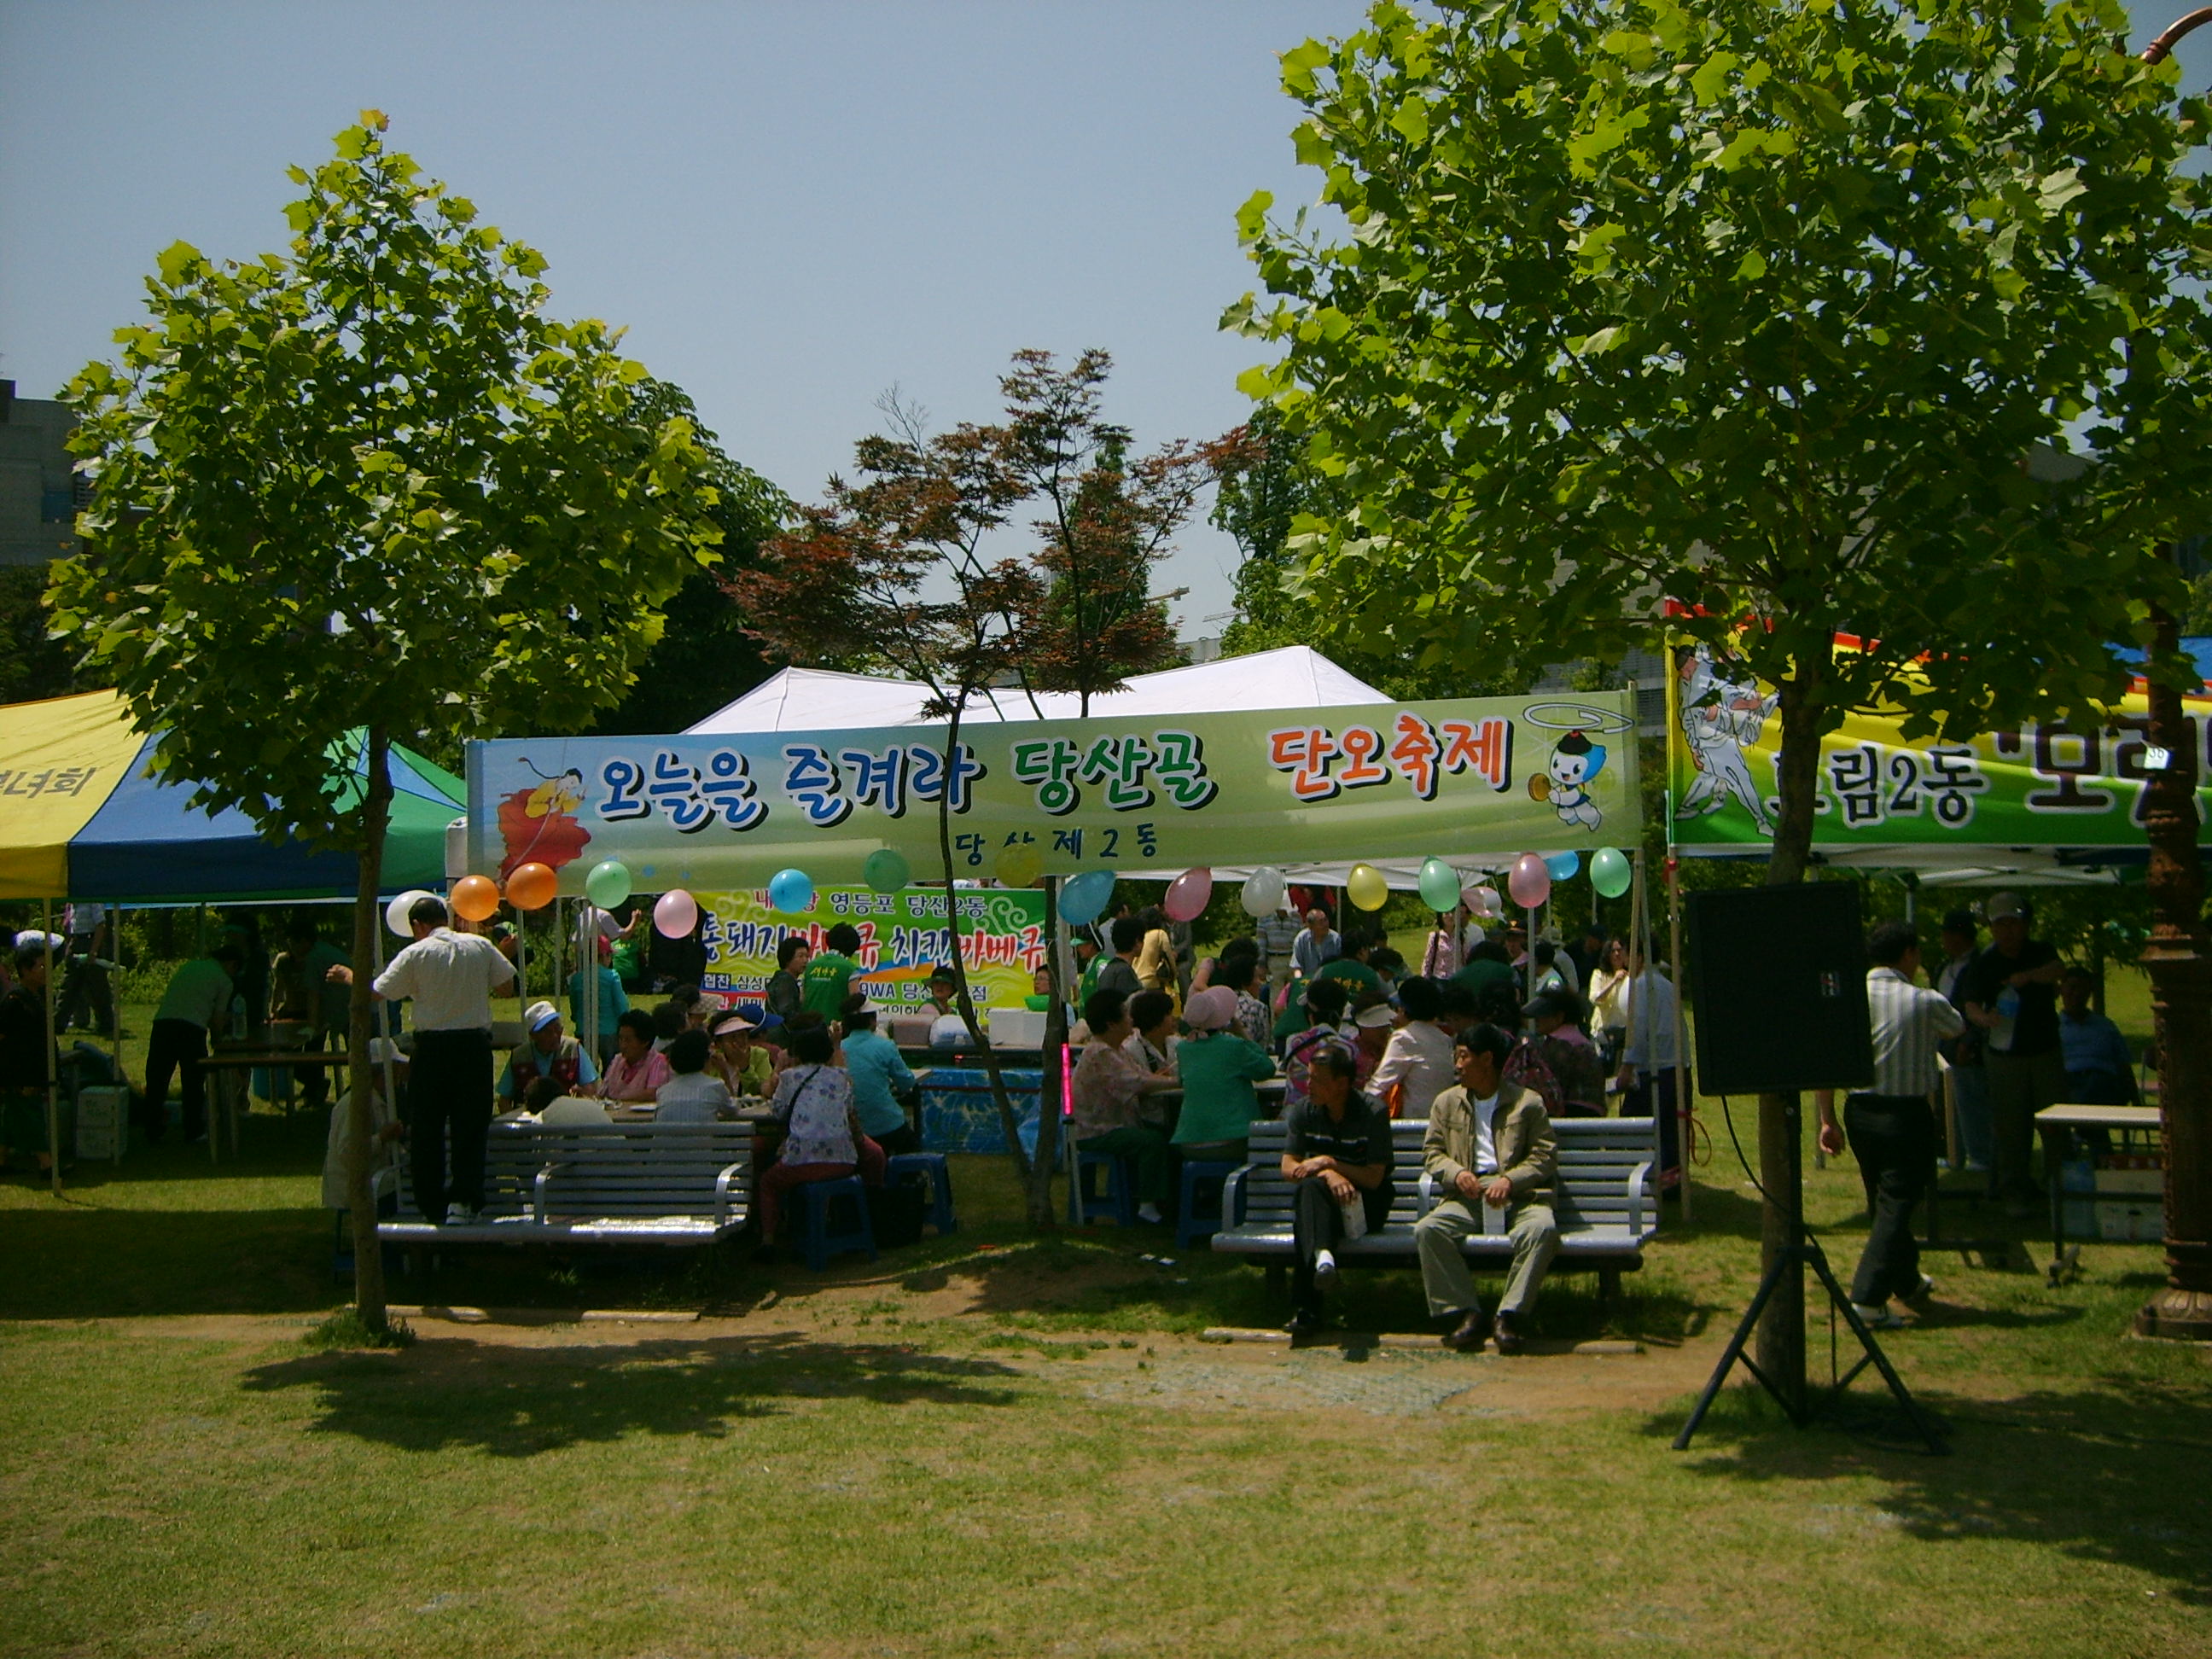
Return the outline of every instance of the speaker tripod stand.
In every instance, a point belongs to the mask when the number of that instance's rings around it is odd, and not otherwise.
[[[1739,1361],[1778,1403],[1796,1427],[1807,1427],[1814,1413],[1804,1396],[1802,1348],[1795,1358],[1799,1387],[1794,1394],[1759,1366],[1746,1349],[1769,1302],[1783,1290],[1802,1295],[1802,1273],[1809,1267],[1863,1351],[1858,1361],[1833,1384],[1826,1403],[1832,1404],[1869,1364],[1876,1368],[1911,1425],[1933,1455],[1948,1455],[1949,1447],[1908,1390],[1836,1279],[1820,1246],[1806,1228],[1802,1213],[1801,1121],[1798,1096],[1787,1096],[1789,1121],[1787,1201],[1791,1237],[1767,1268],[1746,1312],[1684,1425],[1672,1443],[1673,1449],[1686,1450],[1729,1376]]]

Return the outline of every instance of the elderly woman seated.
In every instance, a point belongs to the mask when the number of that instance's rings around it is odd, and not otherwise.
[[[603,1098],[613,1103],[640,1103],[655,1101],[659,1089],[672,1076],[666,1057],[654,1048],[655,1027],[651,1015],[633,1007],[617,1018],[615,1036],[617,1054],[610,1063],[599,1091]]]
[[[732,1107],[732,1096],[720,1076],[708,1070],[710,1042],[703,1030],[692,1029],[681,1033],[671,1044],[665,1057],[674,1076],[657,1091],[656,1124],[710,1123]]]
[[[788,1049],[793,1063],[779,1076],[774,1102],[775,1115],[784,1133],[775,1163],[763,1172],[758,1183],[758,1208],[763,1240],[757,1259],[772,1262],[784,1194],[798,1185],[848,1177],[858,1171],[870,1186],[882,1186],[886,1165],[885,1153],[860,1130],[848,1073],[831,1063],[837,1050],[826,1024],[794,1023]]]

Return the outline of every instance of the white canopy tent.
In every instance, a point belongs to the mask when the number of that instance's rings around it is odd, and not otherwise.
[[[1121,691],[1091,698],[1090,716],[1103,719],[1375,704],[1391,699],[1306,647],[1290,647],[1133,677]],[[839,729],[930,724],[921,713],[930,695],[926,686],[901,679],[790,667],[686,730],[690,735]],[[963,714],[963,722],[1074,719],[1081,716],[1080,699],[1073,693],[999,689],[982,694]]]

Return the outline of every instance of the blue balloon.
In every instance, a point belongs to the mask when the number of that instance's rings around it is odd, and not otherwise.
[[[773,908],[781,913],[793,915],[807,913],[814,908],[815,890],[810,877],[804,872],[795,868],[787,868],[776,873],[769,884],[769,901]]]
[[[1571,850],[1547,857],[1545,862],[1547,870],[1553,880],[1556,882],[1571,879],[1579,872],[1581,860],[1579,853]]]
[[[1083,872],[1068,879],[1060,889],[1058,908],[1060,917],[1070,925],[1081,926],[1095,921],[1110,902],[1117,878],[1110,869]]]

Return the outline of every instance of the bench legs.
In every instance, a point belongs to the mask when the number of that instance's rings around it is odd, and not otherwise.
[[[1597,1270],[1599,1298],[1601,1304],[1610,1304],[1619,1296],[1621,1280],[1621,1268],[1612,1266],[1601,1266]]]

